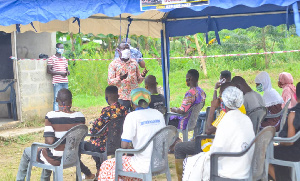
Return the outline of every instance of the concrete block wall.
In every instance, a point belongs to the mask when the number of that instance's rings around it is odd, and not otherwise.
[[[18,60],[18,67],[20,86],[20,98],[22,115],[24,122],[32,117],[37,116],[42,118],[45,117],[46,113],[53,109],[53,93],[52,76],[47,73],[47,61],[45,60],[25,59]]]

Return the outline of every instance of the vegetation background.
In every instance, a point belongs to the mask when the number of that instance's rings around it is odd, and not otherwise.
[[[192,68],[199,70],[200,74],[199,86],[202,87],[207,94],[207,101],[211,100],[215,83],[219,80],[220,71],[225,70],[230,70],[234,76],[237,75],[243,76],[253,89],[256,90],[254,80],[256,75],[261,71],[267,71],[271,77],[273,87],[281,94],[282,90],[277,86],[278,76],[281,71],[290,72],[294,77],[294,85],[300,80],[300,67],[299,63],[300,53],[287,53],[267,55],[259,55],[232,57],[206,58],[207,76],[204,75],[200,59],[174,59],[170,60],[170,75],[171,107],[176,106],[180,106],[183,96],[188,89],[185,84],[185,76],[187,71]],[[115,49],[119,42],[119,36],[112,35],[72,34],[57,32],[57,42],[64,43],[66,52],[64,55],[66,58],[81,59],[111,59],[111,60],[91,61],[69,61],[69,67],[71,74],[69,77],[69,87],[74,95],[74,106],[85,108],[92,106],[105,106],[104,91],[107,85],[107,70],[109,64],[114,57]],[[208,34],[210,42],[206,45],[205,34],[199,33],[193,36],[176,37],[170,38],[170,57],[176,57],[195,56],[199,55],[196,46],[195,36],[196,36],[201,49],[200,53],[203,55],[211,55],[230,54],[290,50],[298,50],[300,46],[299,42],[300,38],[296,35],[295,26],[291,26],[289,32],[284,24],[278,27],[268,26],[263,28],[251,27],[247,29],[223,30],[219,32],[221,41],[221,45],[218,44],[213,31]],[[161,45],[160,38],[153,38],[149,37],[132,35],[130,38],[132,47],[138,47],[143,54],[143,58],[160,57],[161,51]],[[148,75],[152,74],[156,76],[159,85],[162,86],[162,73],[160,60],[146,60],[146,66],[149,71]],[[144,87],[143,83],[139,86]]]

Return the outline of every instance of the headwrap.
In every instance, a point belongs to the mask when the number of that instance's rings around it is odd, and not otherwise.
[[[138,105],[138,104],[140,100],[144,100],[149,104],[151,101],[151,94],[147,89],[143,88],[137,88],[132,90],[130,96],[131,94],[131,102],[132,100],[133,104]]]
[[[228,107],[230,109],[237,109],[241,107],[244,101],[243,92],[239,89],[235,87],[231,86],[229,86],[223,91],[222,95],[222,99],[226,107]]]
[[[293,84],[293,78],[291,74],[286,72],[283,72],[279,74],[279,82],[282,84],[283,88],[288,87],[292,90],[292,92],[296,94],[296,89],[294,85]]]
[[[266,107],[269,107],[275,105],[284,103],[283,99],[280,95],[276,90],[272,88],[271,81],[269,74],[267,72],[263,71],[257,75],[255,79],[255,83],[259,83],[262,84],[264,93],[263,96],[263,97]]]

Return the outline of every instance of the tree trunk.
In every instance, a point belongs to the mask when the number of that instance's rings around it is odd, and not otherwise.
[[[194,36],[197,49],[199,56],[201,56],[203,55],[202,50],[201,52],[201,48],[198,41],[197,34],[194,35]],[[201,59],[201,63],[202,67],[205,77],[207,77],[207,72],[205,60],[203,57]]]
[[[267,52],[266,45],[265,35],[264,26],[262,29],[262,44],[264,52]],[[269,58],[267,54],[265,54],[265,68],[267,69],[269,65]]]

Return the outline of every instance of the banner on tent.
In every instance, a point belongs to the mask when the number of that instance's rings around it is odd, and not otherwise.
[[[207,5],[209,4],[209,0],[140,0],[140,3],[141,11],[153,10],[164,9],[170,9],[187,7],[196,6]]]

